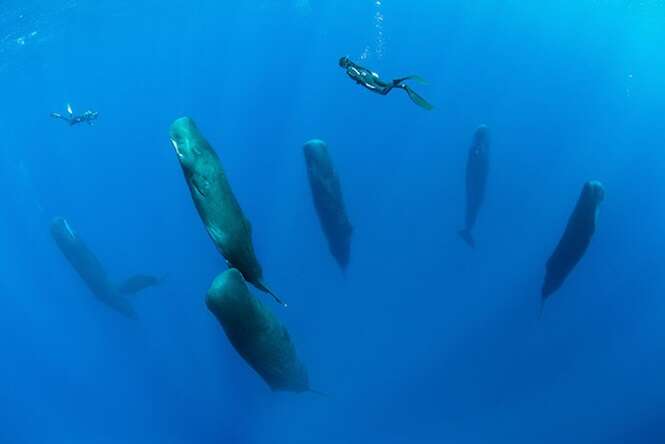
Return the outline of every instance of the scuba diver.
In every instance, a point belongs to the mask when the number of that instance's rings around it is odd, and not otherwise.
[[[87,123],[91,126],[94,125],[94,121],[98,118],[99,113],[95,111],[90,110],[86,111],[82,114],[77,116],[74,115],[72,110],[71,105],[67,104],[67,114],[63,115],[55,112],[51,113],[51,116],[55,118],[67,121],[71,126],[82,123]]]
[[[424,79],[417,76],[410,76],[393,80],[389,82],[382,80],[377,73],[371,71],[353,62],[347,57],[342,57],[339,61],[339,65],[346,70],[347,75],[357,83],[374,92],[383,95],[387,95],[393,88],[397,88],[405,90],[412,101],[416,104],[427,110],[432,110],[433,106],[415,92],[411,87],[404,83],[406,80],[413,80],[420,83],[425,83]]]

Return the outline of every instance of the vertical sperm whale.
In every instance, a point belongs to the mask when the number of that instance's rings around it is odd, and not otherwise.
[[[472,235],[472,229],[474,228],[478,215],[480,209],[484,200],[487,178],[489,170],[489,133],[487,126],[481,125],[476,129],[472,143],[469,149],[466,168],[466,201],[465,224],[463,229],[458,232],[461,238],[471,247],[475,247],[475,242]]]
[[[136,314],[132,305],[127,296],[160,283],[160,279],[149,275],[142,274],[134,275],[117,285],[110,281],[102,264],[98,258],[74,230],[65,218],[57,217],[52,221],[50,229],[54,241],[65,257],[82,279],[91,292],[102,302],[119,312],[131,318],[135,318]]]
[[[604,200],[605,192],[601,183],[597,181],[589,181],[584,184],[580,196],[559,242],[546,264],[546,271],[541,293],[541,308],[547,298],[561,287],[567,277],[584,255],[595,232],[600,203]]]
[[[278,303],[285,305],[266,285],[263,280],[263,272],[254,250],[251,225],[244,215],[227,178],[218,155],[201,133],[193,120],[188,117],[182,117],[173,122],[170,129],[171,142],[181,166],[193,201],[199,215],[212,241],[229,266],[240,271],[245,279],[257,288],[271,295]]]
[[[313,201],[322,229],[327,239],[330,251],[342,269],[346,268],[349,262],[351,237],[353,228],[347,216],[339,179],[336,173],[325,142],[315,139],[307,142],[304,146],[304,154]]]

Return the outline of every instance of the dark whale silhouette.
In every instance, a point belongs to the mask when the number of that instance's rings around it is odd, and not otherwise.
[[[595,231],[600,202],[604,199],[605,192],[601,183],[597,181],[590,181],[585,183],[577,203],[564,231],[563,235],[553,253],[546,263],[546,272],[541,293],[541,306],[550,295],[560,288],[566,278],[586,252]]]
[[[173,122],[170,129],[171,140],[184,174],[192,199],[210,237],[217,249],[227,261],[228,266],[239,270],[245,279],[259,289],[273,296],[279,304],[286,305],[263,283],[263,272],[254,250],[250,223],[245,217],[227,179],[218,155],[203,136],[192,119],[188,117],[182,117]]]
[[[309,386],[307,370],[298,358],[288,331],[260,300],[251,295],[241,273],[232,267],[220,274],[213,282],[207,294],[206,304],[211,313],[217,318],[232,345],[241,356],[264,380],[272,390],[281,390],[297,392],[312,391]]]
[[[82,279],[86,285],[96,297],[110,307],[130,318],[136,318],[136,314],[131,303],[125,296],[134,294],[146,288],[160,284],[160,279],[147,275],[136,275],[117,285],[111,283],[104,268],[99,260],[87,245],[71,227],[67,220],[61,217],[57,217],[52,221],[50,229],[52,236],[60,250]]]
[[[475,247],[475,242],[472,235],[472,230],[475,225],[479,211],[484,199],[487,179],[489,168],[489,132],[487,126],[481,125],[476,129],[471,146],[469,150],[466,168],[466,202],[465,225],[463,229],[458,232],[460,236],[470,247]]]
[[[345,269],[349,262],[351,237],[353,229],[346,213],[340,182],[336,173],[325,142],[315,139],[307,142],[304,146],[304,154],[311,191],[315,208],[323,231],[328,241],[330,251],[342,269]]]

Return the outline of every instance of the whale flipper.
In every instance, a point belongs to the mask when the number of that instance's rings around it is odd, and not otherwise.
[[[475,248],[475,242],[469,229],[463,229],[458,232],[458,233],[461,238],[472,248]]]
[[[123,295],[132,295],[137,293],[149,287],[159,285],[163,279],[161,279],[151,275],[139,274],[130,277],[120,284],[116,288],[117,293]]]
[[[538,318],[539,320],[542,319],[546,299],[545,297],[541,297],[540,307],[539,312]]]
[[[267,293],[273,297],[276,302],[284,307],[288,307],[288,304],[286,303],[279,297],[266,285],[264,283],[261,279],[251,283],[258,288],[258,289]]]

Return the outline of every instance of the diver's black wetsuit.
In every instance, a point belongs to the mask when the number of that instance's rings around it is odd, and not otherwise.
[[[353,62],[345,56],[339,60],[339,65],[345,69],[348,76],[359,84],[373,92],[383,95],[387,95],[393,88],[397,88],[405,90],[413,102],[429,111],[434,107],[416,93],[409,86],[404,83],[407,80],[423,81],[419,76],[410,76],[393,80],[392,82],[386,82],[380,78],[378,74]]]

